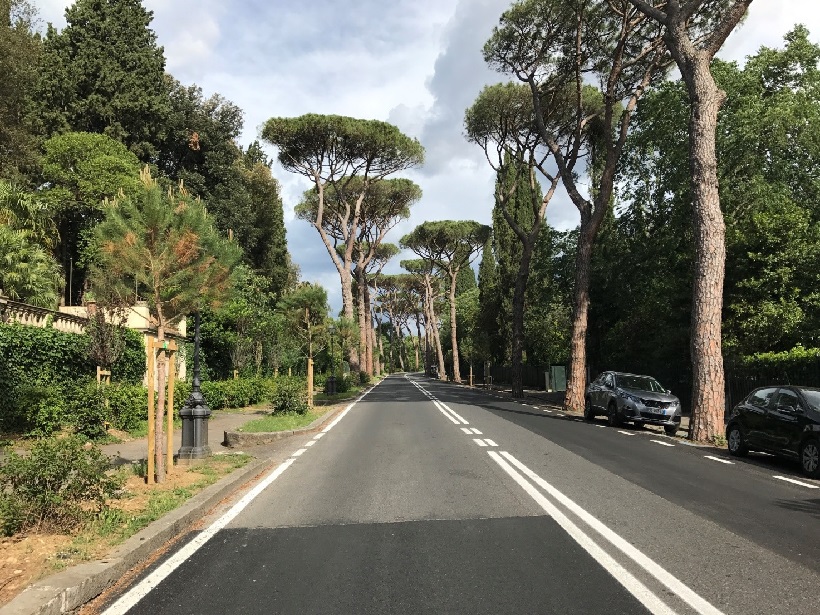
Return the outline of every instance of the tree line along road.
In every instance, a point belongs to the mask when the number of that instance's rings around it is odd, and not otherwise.
[[[575,420],[559,412],[412,375],[389,376],[315,436],[303,436],[288,457],[238,502],[186,536],[131,583],[118,589],[98,613],[424,613],[689,614],[816,613],[820,564],[819,507],[813,481],[781,481],[799,476],[793,467],[729,460],[721,451],[692,446],[642,430],[614,429]]]

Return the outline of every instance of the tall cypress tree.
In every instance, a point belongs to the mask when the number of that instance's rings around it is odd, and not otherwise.
[[[506,220],[502,212],[500,203],[496,202],[492,211],[493,229],[493,249],[498,267],[498,292],[500,300],[498,307],[496,323],[498,328],[499,342],[503,350],[505,360],[509,360],[512,342],[512,304],[515,285],[523,252],[522,243]],[[511,184],[517,180],[515,192],[507,201],[508,212],[520,227],[528,230],[533,227],[534,219],[532,208],[532,189],[528,178],[530,170],[525,163],[507,156],[506,162],[498,174],[496,194],[508,195]]]
[[[169,111],[168,84],[166,78],[163,48],[157,45],[156,34],[149,28],[154,14],[144,8],[140,0],[78,0],[65,11],[67,26],[61,32],[50,26],[45,40],[40,80],[37,89],[40,122],[47,136],[70,130],[105,134],[123,143],[144,162],[152,161]]]
[[[492,247],[493,241],[492,235],[484,246],[478,274],[479,302],[479,312],[477,320],[477,328],[479,332],[476,336],[475,344],[477,352],[486,359],[496,362],[504,360],[501,351],[500,338],[496,320],[500,307],[499,282],[498,269]]]

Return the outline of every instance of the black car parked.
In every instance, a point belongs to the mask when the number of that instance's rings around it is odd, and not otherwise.
[[[820,388],[792,386],[771,386],[756,389],[734,408],[727,418],[726,435],[729,453],[738,456],[744,455],[750,450],[763,451],[799,460],[804,473],[815,478],[820,477]]]
[[[617,426],[629,421],[638,425],[647,424],[662,425],[667,435],[675,435],[681,422],[681,402],[652,377],[618,372],[602,372],[589,386],[586,393],[584,417],[589,420],[600,414],[606,414],[610,425]]]

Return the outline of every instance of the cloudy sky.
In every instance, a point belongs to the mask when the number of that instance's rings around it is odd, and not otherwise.
[[[424,168],[405,174],[421,186],[425,194],[409,220],[395,228],[387,240],[394,242],[424,220],[473,219],[489,224],[494,176],[479,148],[463,139],[462,116],[483,86],[503,79],[485,67],[480,50],[511,0],[227,0],[144,0],[144,5],[155,13],[152,26],[165,50],[168,71],[184,84],[197,83],[207,95],[218,92],[245,110],[244,146],[257,138],[261,124],[270,117],[323,113],[389,121],[421,141],[427,150]],[[813,0],[754,0],[745,24],[733,33],[719,56],[740,61],[763,45],[780,46],[784,34],[798,21],[807,25],[815,40],[820,40],[820,4]],[[305,179],[273,166],[282,187],[290,251],[305,280],[317,281],[327,288],[334,312],[341,308],[338,276],[317,233],[305,222],[294,219],[291,211],[308,185]],[[577,225],[578,214],[564,193],[558,193],[548,207],[548,223],[563,229]],[[67,0],[34,0],[43,21],[62,29]]]

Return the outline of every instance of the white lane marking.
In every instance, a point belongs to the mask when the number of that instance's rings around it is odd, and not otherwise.
[[[470,423],[462,417],[443,402],[439,401],[438,402],[438,403],[455,416],[462,424],[467,425]]]
[[[544,409],[545,412],[552,413],[552,410],[548,409]]]
[[[117,601],[104,611],[102,615],[124,615],[143,598],[212,538],[217,532],[225,527],[236,517],[261,493],[294,463],[295,459],[291,457],[278,466],[266,477],[232,506],[229,510],[180,549],[160,566],[122,596]],[[381,383],[379,382],[356,399],[327,427],[313,439],[318,439],[326,433],[334,426],[360,401],[371,391]]]
[[[499,446],[493,440],[485,438],[485,442],[486,442],[488,446],[495,447]]]
[[[437,409],[453,423],[456,425],[459,425],[459,421],[448,413],[439,403],[434,400],[433,402]]]
[[[301,448],[293,453],[292,456],[293,458],[298,457],[300,456],[308,450],[305,448]]]
[[[733,462],[719,457],[708,455],[705,456],[705,458],[722,463],[732,465],[735,463]]]
[[[675,615],[675,612],[648,588],[616,561],[544,496],[505,460],[501,455],[507,456],[504,452],[500,454],[494,451],[487,451],[491,458],[515,480],[533,499],[548,514],[591,556],[616,580],[642,603],[651,613],[661,615]]]
[[[679,597],[701,615],[724,615],[722,612],[639,550],[561,492],[532,471],[506,451],[500,454],[531,480],[573,513],[609,542]]]
[[[482,447],[486,447],[487,445],[484,441],[483,439],[473,439],[473,441],[477,444]]]
[[[311,440],[305,444],[306,447],[310,447],[314,445],[316,442],[315,440]]]
[[[483,435],[481,431],[476,428],[472,428],[472,433],[476,435]]]
[[[290,458],[281,464],[259,484],[242,498],[226,513],[178,551],[152,573],[135,586],[105,611],[102,615],[123,615],[134,606],[177,568],[189,558],[220,530],[236,517],[247,505],[294,463],[294,459]]]
[[[325,434],[324,433],[320,433],[313,437],[314,440],[318,440],[322,438]]]
[[[630,436],[634,436],[635,434],[636,433],[620,430],[618,430],[618,434],[619,433]]]
[[[566,416],[565,414],[558,412],[556,412],[557,416],[561,416],[562,417]]]
[[[674,447],[675,445],[664,441],[658,440],[650,440],[650,442],[656,443],[665,446],[670,447]]]
[[[816,485],[804,482],[783,476],[775,475],[773,478],[781,480],[798,485],[806,487],[812,489],[816,489],[820,488]]]
[[[473,431],[469,428],[463,427],[461,428],[462,432],[463,432],[468,435],[472,435]]]
[[[602,428],[606,428],[606,426],[604,425],[597,424],[596,427]]]

